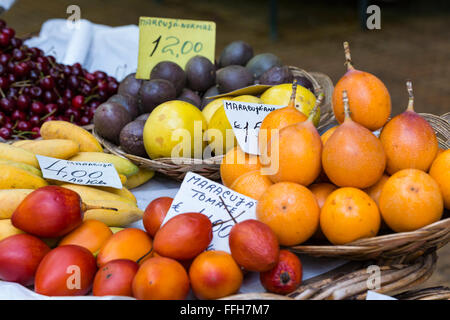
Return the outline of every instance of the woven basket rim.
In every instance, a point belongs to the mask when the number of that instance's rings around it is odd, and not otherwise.
[[[408,263],[394,263],[386,264],[382,261],[371,260],[369,261],[352,261],[342,266],[328,272],[306,280],[293,292],[287,295],[274,294],[265,292],[240,293],[222,298],[221,300],[265,300],[269,299],[278,300],[345,300],[349,299],[364,300],[369,289],[367,283],[369,278],[374,273],[368,272],[368,266],[379,266],[380,277],[381,281],[379,289],[374,288],[373,291],[384,294],[393,296],[399,293],[403,293],[428,279],[432,274],[436,267],[437,256],[435,250]]]

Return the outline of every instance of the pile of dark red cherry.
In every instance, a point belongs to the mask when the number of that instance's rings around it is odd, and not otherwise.
[[[4,21],[0,19],[0,137],[6,140],[18,138],[34,139],[40,136],[39,129],[43,122],[53,120],[60,120],[69,121],[78,125],[84,126],[92,123],[95,110],[99,105],[117,92],[119,83],[116,79],[101,71],[89,72],[78,63],[71,65],[64,65],[56,62],[54,57],[50,55],[44,55],[43,51],[34,47],[30,48],[24,45],[22,40],[16,37],[14,29],[8,27]]]

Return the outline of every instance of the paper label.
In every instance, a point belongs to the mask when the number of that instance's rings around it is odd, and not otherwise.
[[[238,222],[250,219],[256,219],[256,205],[257,201],[234,191],[220,184],[192,172],[188,172],[183,181],[162,224],[163,225],[169,220],[175,216],[183,213],[196,212],[204,214],[209,217],[213,225],[213,238],[207,250],[222,250],[230,253],[228,241],[229,232],[235,223],[232,220],[221,200],[222,199],[231,214],[235,219]]]
[[[236,101],[232,100],[223,100],[223,104],[225,112],[233,130],[240,148],[245,152],[251,154],[258,155],[260,154],[258,146],[258,139],[261,123],[268,114],[276,109],[282,108],[284,106],[269,105]]]
[[[205,56],[214,64],[215,58],[215,48],[216,26],[214,22],[205,21],[159,18],[155,17],[140,17],[139,24],[139,46],[138,65],[136,74],[136,78],[143,79],[149,79],[152,68],[158,63],[162,61],[171,61],[176,63],[183,69],[190,58],[197,55]]]
[[[120,178],[113,164],[109,163],[91,162],[71,161],[38,155],[36,155],[44,178],[61,181],[74,184],[93,186],[106,186],[121,189],[122,185]]]

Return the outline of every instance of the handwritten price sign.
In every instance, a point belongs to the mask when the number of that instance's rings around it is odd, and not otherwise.
[[[230,253],[228,241],[229,234],[234,224],[229,213],[234,217],[237,222],[249,219],[256,219],[256,215],[255,210],[257,201],[234,191],[220,184],[192,172],[188,172],[185,177],[181,185],[163,222],[163,224],[176,215],[189,212],[198,212],[207,215],[214,226],[213,229],[213,238],[207,250],[222,250]]]
[[[70,161],[37,155],[37,158],[44,178],[75,184],[97,186],[107,186],[119,189],[123,188],[119,176],[113,164],[109,163],[86,162]]]
[[[149,79],[152,68],[158,63],[162,61],[172,61],[184,68],[188,60],[195,55],[202,55],[214,62],[215,54],[215,45],[216,27],[214,22],[204,21],[173,19],[149,17],[141,17],[139,21],[139,46],[138,65],[136,77],[140,79]]]
[[[258,146],[258,137],[261,124],[264,119],[270,112],[284,106],[269,105],[253,103],[242,102],[230,100],[222,100],[226,115],[231,125],[239,145],[244,152],[257,155],[260,154]]]

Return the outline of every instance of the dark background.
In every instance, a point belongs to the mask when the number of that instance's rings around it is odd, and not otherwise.
[[[10,10],[0,15],[22,37],[39,32],[41,24],[51,18],[67,18],[66,7],[72,4],[80,5],[82,18],[96,23],[114,26],[137,24],[139,16],[149,16],[206,20],[215,21],[217,25],[216,52],[217,57],[226,44],[235,40],[245,40],[253,46],[256,53],[271,52],[276,54],[287,64],[297,66],[306,70],[322,72],[330,76],[334,83],[345,73],[342,41],[349,41],[355,68],[375,74],[385,83],[391,95],[394,115],[403,111],[407,106],[406,79],[412,79],[415,95],[415,107],[417,112],[426,112],[440,115],[450,111],[450,1],[440,0],[416,0],[364,1],[379,5],[381,9],[381,30],[365,30],[361,28],[359,0],[338,1],[324,0],[310,1],[229,0],[225,1],[213,0],[125,0],[17,0]],[[422,287],[437,285],[450,286],[450,245],[439,251],[438,269]],[[269,23],[274,1],[277,3],[277,24]]]

